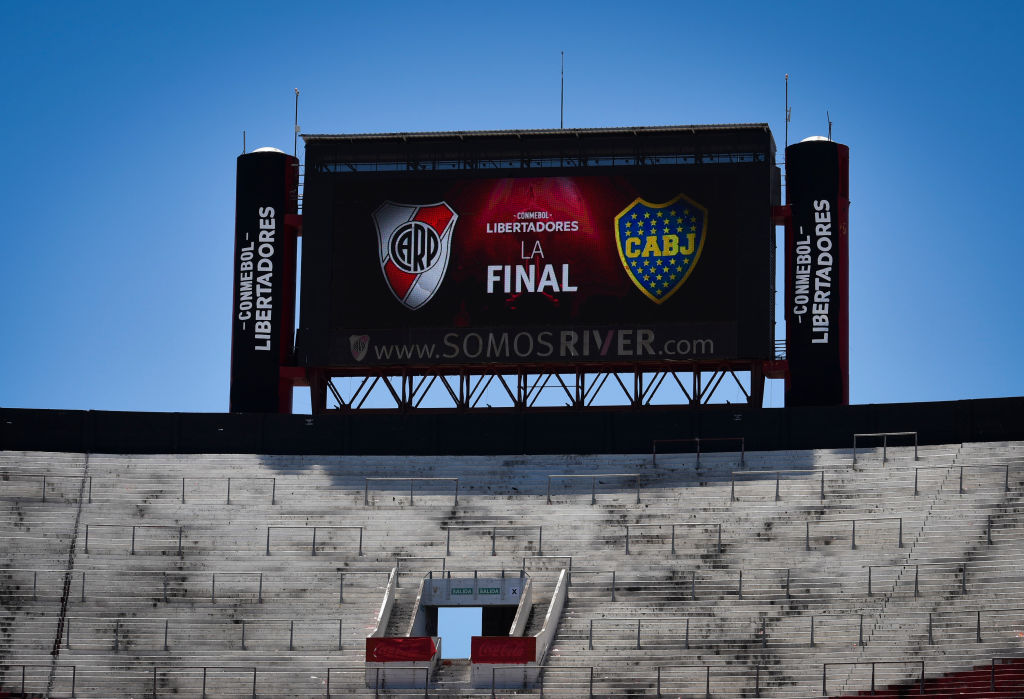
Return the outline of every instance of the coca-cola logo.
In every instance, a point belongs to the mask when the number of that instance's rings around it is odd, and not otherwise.
[[[430,661],[436,653],[436,647],[431,637],[387,637],[383,638],[366,638],[366,662],[403,662]]]
[[[529,636],[527,637],[472,637],[471,642],[471,658],[473,663],[519,664],[532,662],[536,661],[536,637]]]

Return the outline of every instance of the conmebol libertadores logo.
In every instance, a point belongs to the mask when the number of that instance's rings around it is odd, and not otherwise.
[[[378,233],[380,262],[382,271],[390,289],[398,301],[411,310],[415,310],[426,304],[438,290],[444,278],[450,255],[452,234],[458,216],[446,202],[424,205],[399,204],[387,200],[374,212],[373,217]]]

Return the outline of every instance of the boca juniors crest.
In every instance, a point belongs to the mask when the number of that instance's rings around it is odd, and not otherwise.
[[[631,280],[650,300],[660,304],[675,293],[691,274],[698,261],[706,238],[707,222],[707,210],[684,195],[680,194],[664,204],[653,204],[639,197],[615,217],[615,235],[620,258]]]
[[[450,255],[452,235],[458,216],[446,202],[426,205],[409,205],[386,201],[372,214],[378,232],[380,265],[389,287],[398,301],[411,310],[415,310],[426,304],[438,290],[444,278]]]

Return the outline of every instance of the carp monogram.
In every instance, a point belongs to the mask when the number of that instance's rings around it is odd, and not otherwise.
[[[389,288],[397,300],[412,311],[426,304],[437,292],[446,273],[450,254],[452,235],[458,216],[446,202],[424,205],[400,204],[386,200],[372,215],[378,233],[380,265]]]

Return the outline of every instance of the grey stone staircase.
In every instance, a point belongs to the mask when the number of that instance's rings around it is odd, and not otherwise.
[[[201,695],[213,696],[344,696],[372,694],[363,675],[364,639],[375,620],[389,572],[398,564],[401,585],[387,632],[407,633],[419,580],[429,574],[527,570],[534,582],[534,612],[527,633],[538,630],[559,569],[572,566],[569,599],[542,675],[545,696],[681,695],[806,697],[820,694],[825,663],[861,663],[826,668],[829,694],[868,688],[870,662],[902,662],[877,666],[878,684],[913,678],[923,660],[929,677],[1020,653],[1024,619],[1021,529],[1024,444],[923,446],[916,461],[911,447],[889,447],[884,464],[880,449],[838,450],[701,455],[659,455],[656,467],[649,455],[421,458],[188,455],[125,456],[0,452],[0,690],[19,690],[23,668],[28,691],[80,697],[154,696]],[[468,687],[468,667],[457,661],[439,668],[429,692],[438,695],[490,695]],[[368,481],[380,477],[458,480],[458,503],[453,480]],[[639,473],[640,503],[634,478],[600,476],[611,473]],[[548,479],[567,474],[596,478]]]

